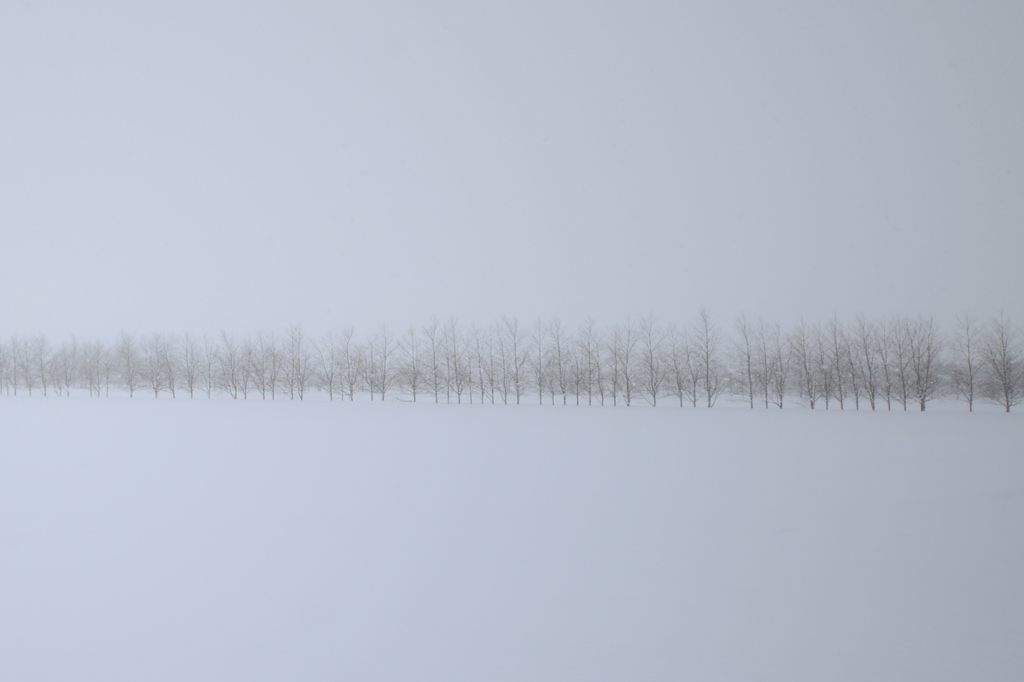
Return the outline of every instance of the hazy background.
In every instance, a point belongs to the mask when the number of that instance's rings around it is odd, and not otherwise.
[[[740,312],[786,321],[832,315],[935,314],[944,323],[967,308],[985,316],[1001,308],[1023,320],[1021,257],[1024,245],[1024,3],[805,3],[490,3],[204,2],[89,3],[11,2],[0,6],[0,332],[111,336],[117,332],[250,330],[301,323],[311,330],[420,323],[434,313],[487,322],[503,314],[617,321],[628,314],[687,320],[701,303],[725,319]]]

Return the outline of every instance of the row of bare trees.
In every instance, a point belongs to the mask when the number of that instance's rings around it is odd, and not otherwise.
[[[601,328],[591,319],[571,331],[557,319],[524,325],[508,316],[486,326],[464,325],[454,318],[433,320],[395,335],[386,325],[362,339],[350,329],[313,339],[296,326],[283,335],[262,332],[240,338],[225,332],[215,337],[156,333],[143,336],[123,333],[113,342],[68,340],[53,345],[43,334],[0,343],[0,389],[10,394],[69,396],[73,390],[104,397],[114,391],[160,395],[303,400],[312,390],[333,399],[368,395],[371,400],[403,399],[461,403],[522,403],[594,405],[671,404],[713,407],[724,394],[754,406],[781,408],[792,400],[811,408],[924,409],[936,397],[955,397],[973,411],[976,401],[996,402],[1008,411],[1024,397],[1024,335],[1003,316],[983,322],[969,315],[959,317],[952,332],[945,335],[931,318],[828,320],[784,329],[780,324],[740,317],[727,333],[704,308],[684,326],[662,324],[650,316]]]

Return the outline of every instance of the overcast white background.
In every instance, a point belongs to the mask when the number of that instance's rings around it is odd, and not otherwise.
[[[725,319],[741,312],[783,321],[839,315],[934,314],[944,323],[966,308],[986,316],[1000,309],[1022,320],[1020,259],[1024,248],[1024,3],[912,3],[483,3],[205,2],[9,2],[0,6],[0,322],[2,332],[111,337],[119,331],[249,331],[300,323],[312,331],[417,324],[434,314],[485,323],[503,314],[617,321],[631,314],[685,320],[703,303]]]

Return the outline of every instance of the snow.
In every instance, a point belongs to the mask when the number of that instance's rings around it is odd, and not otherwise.
[[[356,403],[92,399],[0,398],[4,424],[0,460],[0,679],[19,680],[879,680],[1021,680],[1024,676],[1024,424],[1020,414],[712,410]]]

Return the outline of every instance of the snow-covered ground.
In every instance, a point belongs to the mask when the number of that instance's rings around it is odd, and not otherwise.
[[[1024,680],[1024,418],[1016,414],[564,408],[372,403],[3,398],[0,409],[0,680],[444,680],[930,680]]]

